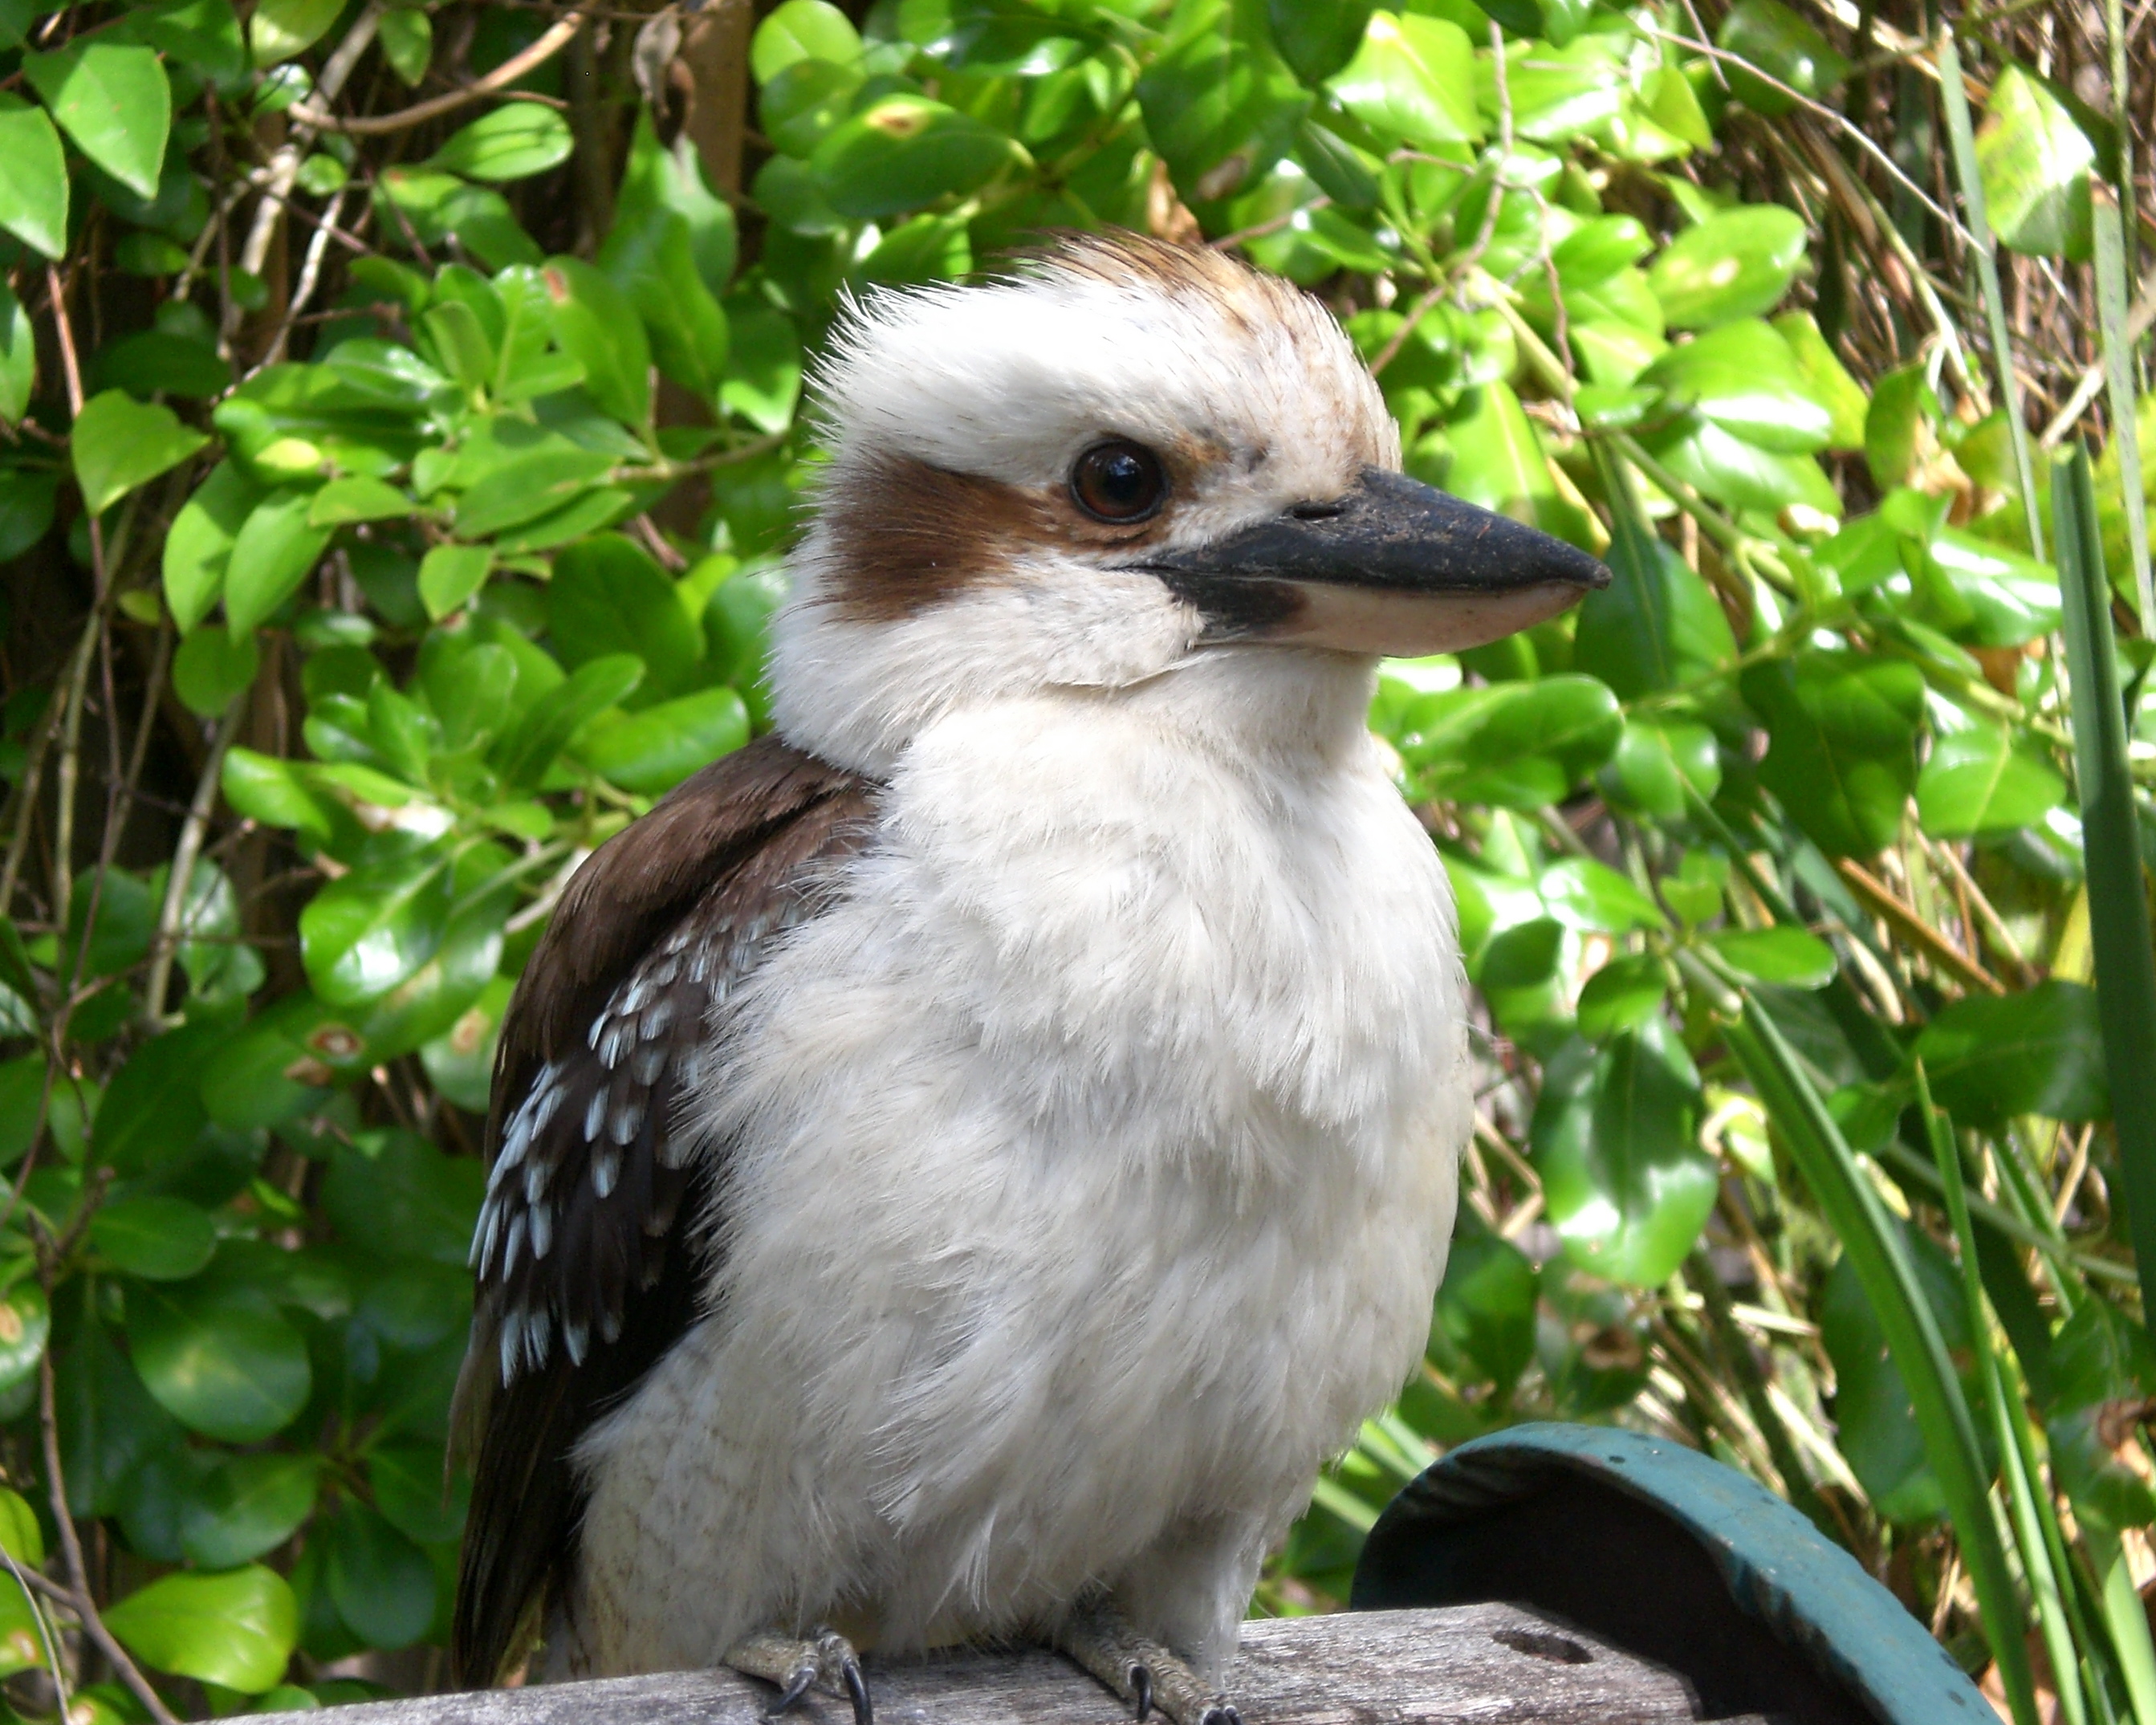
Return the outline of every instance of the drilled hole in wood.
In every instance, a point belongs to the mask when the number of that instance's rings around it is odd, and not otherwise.
[[[1551,1661],[1574,1665],[1592,1662],[1594,1656],[1591,1651],[1574,1640],[1553,1633],[1515,1629],[1492,1631],[1492,1640],[1524,1655]]]

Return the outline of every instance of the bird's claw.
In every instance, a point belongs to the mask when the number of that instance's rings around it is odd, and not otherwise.
[[[781,1692],[761,1717],[776,1722],[798,1705],[811,1688],[819,1686],[850,1702],[854,1725],[873,1725],[873,1703],[857,1652],[844,1635],[825,1628],[806,1640],[773,1630],[747,1637],[729,1651],[723,1662],[734,1669],[776,1684]]]
[[[1150,1668],[1142,1663],[1135,1663],[1130,1667],[1129,1680],[1133,1696],[1134,1718],[1137,1725],[1144,1725],[1152,1708],[1152,1680]]]

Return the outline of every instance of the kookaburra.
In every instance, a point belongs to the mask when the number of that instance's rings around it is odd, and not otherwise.
[[[1220,254],[1122,236],[1065,240],[1005,280],[883,293],[840,321],[819,384],[825,467],[770,651],[775,732],[697,774],[592,855],[570,884],[515,993],[494,1071],[489,1186],[474,1249],[478,1303],[458,1417],[477,1460],[454,1635],[457,1672],[486,1684],[544,1641],[537,1672],[599,1676],[726,1664],[778,1684],[783,1707],[816,1683],[870,1711],[855,1652],[1028,1640],[1060,1645],[1124,1697],[1188,1725],[1233,1725],[1219,1687],[1260,1563],[1366,1414],[1395,1392],[1424,1348],[1471,1113],[1463,978],[1447,877],[1365,726],[1377,657],[1467,648],[1550,616],[1609,578],[1589,555],[1406,478],[1380,391],[1320,304]]]

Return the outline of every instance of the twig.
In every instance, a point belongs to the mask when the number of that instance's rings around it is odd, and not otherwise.
[[[2054,447],[2069,434],[2106,382],[2106,368],[2101,359],[2086,370],[2056,414],[2039,436],[2039,444],[2046,448]],[[2156,271],[2147,278],[2126,322],[2126,338],[2128,347],[2138,345],[2156,322]]]
[[[152,942],[143,1013],[146,1022],[162,1027],[170,1023],[162,1009],[192,873],[219,791],[222,761],[237,731],[247,705],[247,692],[243,691],[234,701],[218,726],[177,844]]]
[[[278,362],[284,356],[295,323],[316,290],[330,239],[334,235],[356,246],[359,243],[340,233],[336,225],[347,188],[338,188],[310,241],[299,281],[257,371]]]
[[[497,91],[529,73],[559,51],[572,38],[583,22],[580,11],[567,13],[526,49],[470,85],[387,116],[342,118],[318,107],[296,103],[287,111],[295,121],[319,130],[339,131],[349,136],[379,136],[410,129]]]
[[[74,1599],[69,1601],[85,1631],[157,1725],[179,1725],[176,1717],[104,1623],[90,1594],[80,1538],[68,1504],[57,1433],[54,1385],[50,1348],[39,1357],[39,1405],[41,1435],[49,1500]]]
[[[1835,870],[1852,891],[1912,947],[1967,987],[2003,997],[2009,992],[2004,984],[1953,946],[1929,925],[1916,910],[1853,860],[1845,858],[1835,860]]]
[[[8,915],[27,852],[46,758],[64,726],[67,703],[64,691],[77,677],[87,677],[89,657],[94,651],[102,616],[94,610],[64,674],[64,687],[49,703],[10,804],[14,820],[4,865],[0,865],[0,916]]]

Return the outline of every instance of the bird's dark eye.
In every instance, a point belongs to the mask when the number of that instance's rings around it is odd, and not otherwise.
[[[1144,520],[1158,511],[1168,495],[1168,480],[1159,459],[1150,450],[1128,439],[1112,439],[1094,445],[1080,456],[1073,470],[1070,485],[1073,499],[1086,513],[1106,522],[1126,524]]]

